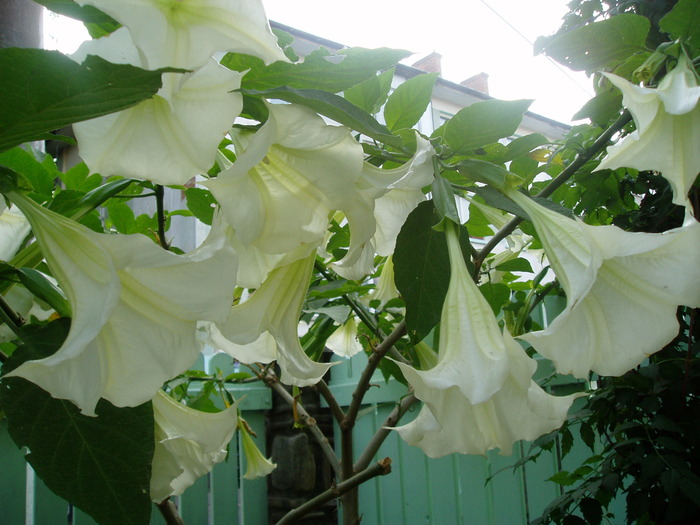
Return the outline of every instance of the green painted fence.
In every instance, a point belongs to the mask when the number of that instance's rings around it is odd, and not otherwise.
[[[537,461],[515,471],[509,467],[525,454],[529,446],[526,442],[516,445],[512,456],[506,458],[492,452],[485,457],[453,455],[437,459],[426,458],[421,451],[402,442],[396,434],[391,434],[375,456],[377,460],[387,457],[392,459],[392,473],[372,480],[360,487],[360,505],[364,525],[524,525],[539,515],[549,502],[559,495],[558,486],[545,480],[563,468],[571,470],[591,453],[583,443],[576,442],[570,454],[562,461],[555,450],[551,453],[545,452]],[[267,525],[266,479],[244,480],[245,459],[236,436],[232,444],[228,461],[216,466],[210,475],[201,479],[180,498],[179,504],[184,521],[189,525]],[[0,523],[4,525],[91,525],[95,522],[79,510],[72,511],[66,502],[53,494],[28,470],[20,452],[8,436],[5,422],[0,423]],[[374,378],[357,424],[354,442],[356,452],[360,451],[392,410],[397,399],[406,392],[405,387],[396,381],[386,383],[378,372]],[[358,376],[367,360],[363,354],[331,367],[330,385],[341,405],[347,405]],[[271,406],[270,391],[262,386],[244,386],[235,394],[248,396],[242,404],[244,416],[259,436],[264,435],[264,411]],[[610,525],[625,524],[623,501],[614,503],[617,519]],[[230,367],[224,355],[217,357],[210,366]],[[150,524],[159,525],[165,523],[155,508]],[[402,423],[409,421],[418,412],[417,407]],[[336,445],[340,443],[338,428],[336,427]]]

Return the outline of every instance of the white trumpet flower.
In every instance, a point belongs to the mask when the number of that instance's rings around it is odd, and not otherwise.
[[[682,53],[676,66],[660,83],[656,89],[635,85],[616,75],[604,73],[609,80],[623,92],[623,105],[627,107],[634,118],[637,130],[616,144],[608,148],[607,155],[597,169],[626,167],[638,169],[659,171],[668,181],[673,191],[673,203],[688,207],[687,195],[700,171],[700,150],[697,146],[700,141],[700,88],[697,75],[689,59]]]
[[[145,62],[144,67],[148,69],[171,67],[194,69],[204,65],[214,53],[228,51],[249,54],[260,58],[269,63],[279,60],[288,60],[277,44],[277,39],[271,31],[261,0],[76,0],[79,5],[91,5],[108,14],[128,29]]]
[[[232,307],[228,319],[224,322],[217,324],[221,336],[238,345],[249,345],[255,342],[257,348],[262,348],[260,355],[254,355],[250,347],[243,347],[244,354],[239,354],[235,345],[220,345],[221,349],[244,362],[271,362],[269,336],[273,337],[277,345],[275,358],[282,371],[280,380],[287,384],[306,386],[314,384],[320,380],[329,368],[330,364],[318,363],[310,359],[303,351],[297,333],[297,326],[304,300],[309,284],[315,257],[315,253],[308,257],[273,270],[262,285],[245,301]]]
[[[245,460],[246,460],[246,471],[242,478],[249,480],[255,479],[269,475],[276,467],[275,463],[265,457],[258,448],[247,430],[244,423],[240,423],[239,425]]]
[[[0,260],[4,261],[8,261],[14,257],[23,241],[29,233],[30,229],[29,223],[19,209],[15,206],[11,206],[10,208],[0,209]],[[4,206],[4,200],[0,195],[0,201]]]
[[[455,226],[447,224],[446,232],[450,261],[451,276],[440,324],[440,337],[437,363],[421,371],[402,363],[397,363],[408,381],[413,386],[416,397],[425,403],[417,418],[412,422],[396,429],[405,441],[420,448],[431,458],[453,453],[485,454],[488,449],[500,448],[502,454],[509,455],[514,442],[521,439],[533,439],[562,425],[574,396],[558,398],[546,394],[531,378],[537,366],[507,331],[501,333],[491,309],[474,283],[464,262]]]
[[[572,220],[544,207],[517,191],[511,190],[507,194],[527,212],[537,231],[551,265],[567,296],[567,307],[546,329],[521,336],[541,354],[554,362],[558,372],[585,378],[591,370],[601,375],[618,376],[638,365],[649,355],[659,350],[677,335],[679,326],[676,317],[677,305],[700,307],[700,223],[692,220],[682,227],[658,234],[626,232],[614,226],[590,226],[578,220]]]
[[[448,223],[446,231],[450,262],[450,280],[440,320],[440,335],[437,364],[429,370],[408,373],[414,376],[411,383],[418,391],[446,390],[455,386],[472,405],[485,402],[501,389],[508,373],[508,359],[506,345],[491,308],[470,276],[463,258],[456,229]],[[405,374],[408,366],[400,364]]]
[[[80,155],[93,172],[98,172],[104,176],[118,175],[150,180],[164,185],[183,184],[198,174],[205,173],[214,163],[218,146],[242,107],[242,95],[231,92],[239,88],[242,74],[228,70],[212,59],[202,67],[191,73],[163,73],[163,86],[154,97],[125,110],[74,124]],[[127,33],[121,28],[118,33],[107,38],[114,38]],[[81,55],[89,51],[82,50]]]
[[[184,371],[196,360],[200,346],[196,337],[196,325],[198,320],[223,321],[230,309],[237,266],[235,255],[219,229],[214,229],[200,248],[182,257],[161,249],[142,235],[123,236],[99,234],[78,223],[39,206],[26,196],[11,192],[10,197],[27,217],[51,271],[65,293],[72,308],[71,328],[65,341],[56,353],[49,357],[24,363],[8,375],[23,377],[35,383],[55,397],[72,401],[87,415],[95,415],[94,408],[101,397],[118,406],[136,406],[150,400],[163,382]]]
[[[357,331],[358,327],[357,322],[354,316],[350,315],[346,322],[337,328],[326,341],[326,347],[336,354],[342,357],[350,357],[363,351],[363,347],[357,338]]]
[[[166,394],[159,389],[153,400],[156,442],[152,466],[150,493],[152,501],[158,503],[171,496],[180,495],[200,477],[210,472],[215,464],[224,460],[227,455],[227,447],[238,426],[237,403],[218,413],[201,412],[185,406]]]

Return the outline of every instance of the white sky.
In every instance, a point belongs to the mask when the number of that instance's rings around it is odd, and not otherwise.
[[[535,98],[530,110],[566,123],[592,94],[591,82],[584,74],[571,72],[541,56],[533,57],[532,44],[538,36],[555,33],[566,10],[567,0],[360,0],[339,2],[332,0],[263,0],[269,19],[350,46],[403,48],[417,53],[405,62],[410,64],[433,51],[442,55],[442,75],[447,80],[459,82],[480,72],[489,74],[490,95],[504,99]],[[48,15],[45,19],[46,30],[45,46],[71,53],[87,35],[79,26],[57,30],[54,16]]]

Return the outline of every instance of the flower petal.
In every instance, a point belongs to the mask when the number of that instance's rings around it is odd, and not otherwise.
[[[312,255],[276,269],[269,274],[265,282],[244,302],[232,308],[228,320],[217,325],[221,334],[230,341],[239,345],[254,343],[264,332],[269,332],[275,339],[278,349],[276,359],[282,371],[281,382],[299,386],[306,386],[317,383],[328,369],[330,364],[315,362],[306,355],[301,347],[297,333],[297,326],[303,303],[309,284],[316,254]]]
[[[200,346],[196,337],[196,323],[200,320],[221,321],[228,313],[235,283],[236,261],[221,232],[215,229],[201,247],[185,256],[178,256],[160,248],[143,236],[115,236],[96,233],[77,223],[43,208],[21,195],[12,193],[11,197],[27,216],[53,274],[66,294],[72,307],[72,323],[67,339],[58,351],[50,357],[24,363],[11,373],[34,382],[57,398],[72,400],[86,415],[94,415],[94,409],[101,396],[117,406],[136,406],[150,399],[163,382],[184,371],[196,360]]]
[[[501,388],[490,398],[478,404],[471,404],[457,384],[444,390],[427,387],[419,377],[421,373],[406,365],[400,365],[409,383],[414,385],[416,397],[424,401],[424,406],[414,421],[395,429],[406,442],[421,449],[430,457],[439,457],[453,453],[484,455],[488,450],[499,448],[502,455],[511,455],[513,443],[519,440],[532,440],[561,426],[576,395],[561,397],[550,396],[530,379],[536,368],[536,362],[529,358],[517,342],[505,331],[503,335],[507,352],[508,368],[507,377]]]
[[[142,52],[147,68],[152,69],[169,66],[191,69],[203,65],[216,52],[232,51],[256,56],[268,63],[278,60],[287,60],[270,28],[261,0],[177,0],[173,1],[153,0],[77,0],[78,4],[95,6],[128,28],[136,44]]]
[[[326,342],[326,347],[337,355],[344,357],[351,357],[356,354],[362,352],[363,348],[361,343],[357,340],[357,330],[358,326],[354,316],[351,315],[346,322],[337,328],[331,335]]]
[[[218,145],[242,108],[242,96],[231,92],[239,87],[242,74],[228,70],[212,60],[205,66],[191,74],[182,75],[175,73],[163,74],[165,84],[174,79],[176,85],[171,94],[160,92],[154,97],[126,110],[76,124],[74,128],[78,140],[80,155],[92,170],[105,176],[116,175],[146,179],[162,184],[183,184],[196,175],[207,171],[214,163]]]
[[[227,446],[233,436],[238,424],[237,403],[221,412],[215,413],[206,413],[192,409],[176,401],[159,389],[153,400],[156,444],[153,461],[150,491],[151,501],[160,502],[173,495],[180,495],[200,477],[210,472],[214,465],[224,460],[227,455]]]
[[[474,405],[488,400],[502,387],[508,372],[507,351],[505,342],[491,308],[473,281],[464,262],[456,230],[449,226],[446,231],[450,260],[451,276],[441,316],[438,364],[429,370],[412,373],[412,383],[417,390],[446,390],[454,386]],[[403,365],[402,370],[409,367]]]

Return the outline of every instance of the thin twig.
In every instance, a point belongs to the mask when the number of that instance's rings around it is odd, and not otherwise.
[[[390,335],[385,338],[379,346],[373,351],[352,395],[352,399],[340,428],[353,428],[361,404],[365,394],[369,387],[372,376],[376,370],[382,358],[390,351],[393,346],[407,331],[406,323],[403,320],[394,330]]]
[[[2,319],[18,338],[22,339],[22,335],[20,328],[24,323],[24,321],[6,301],[4,297],[0,294],[0,319]]]
[[[557,189],[576,173],[581,167],[606,147],[613,135],[619,131],[628,123],[632,120],[631,115],[626,109],[619,118],[606,130],[599,136],[591,146],[581,153],[556,177],[541,191],[535,197],[548,197]],[[474,260],[475,267],[478,269],[485,258],[496,246],[499,242],[512,233],[523,220],[522,218],[515,217],[499,230],[484,246],[478,253]]]
[[[300,506],[287,513],[281,520],[277,522],[277,525],[287,525],[302,517],[312,510],[329,501],[335,499],[365,482],[375,477],[389,474],[391,471],[391,462],[390,458],[386,458],[348,479],[331,487],[331,488]]]
[[[277,393],[291,406],[296,405],[296,409],[302,421],[307,427],[321,448],[338,478],[341,479],[341,470],[340,463],[335,453],[328,440],[323,434],[317,425],[315,420],[304,408],[299,401],[294,399],[292,395],[278,382],[277,378],[268,373],[265,379],[266,384]]]
[[[314,386],[319,393],[324,399],[328,405],[335,419],[339,423],[345,418],[345,414],[325,381],[321,380]]]
[[[157,212],[158,234],[158,239],[159,243],[165,250],[169,250],[170,246],[166,239],[165,232],[165,222],[166,224],[164,205],[164,187],[161,185],[156,185],[155,192]]]
[[[177,508],[175,504],[168,498],[157,504],[156,505],[159,510],[164,518],[167,525],[185,525],[185,523],[180,516]]]
[[[404,415],[418,400],[412,393],[404,397],[389,415],[371,439],[361,454],[354,466],[354,471],[360,471],[365,469],[379,449],[390,433],[392,429]]]

